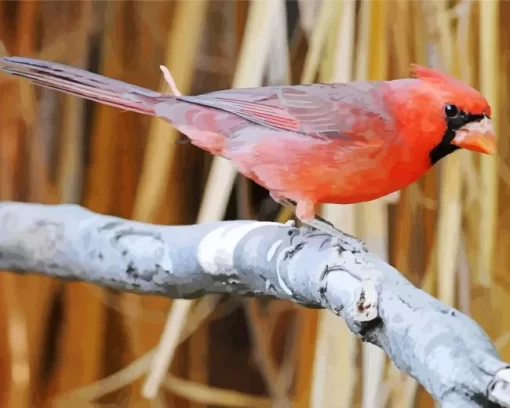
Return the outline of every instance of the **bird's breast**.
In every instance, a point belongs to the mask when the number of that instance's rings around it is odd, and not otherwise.
[[[386,148],[378,150],[354,153],[349,158],[342,156],[338,159],[325,157],[321,165],[317,165],[316,170],[304,181],[312,187],[313,179],[316,179],[315,195],[323,202],[346,204],[369,201],[379,198],[401,189],[417,180],[430,166],[425,155],[418,155],[405,148]]]

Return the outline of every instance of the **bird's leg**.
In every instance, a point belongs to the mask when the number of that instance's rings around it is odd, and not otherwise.
[[[280,204],[292,209],[295,213],[296,211],[297,203],[291,200],[284,197],[279,196],[273,193],[270,193],[270,195],[274,201],[275,201]],[[318,220],[318,221],[328,225],[332,227],[334,227],[333,223],[332,223],[321,217],[317,215],[315,215],[315,211],[313,211],[314,215],[314,219]],[[303,222],[299,217],[298,215],[299,220]],[[311,224],[305,223],[309,225]],[[312,206],[313,208],[313,203]]]
[[[287,207],[291,209],[295,212],[296,212],[297,207],[297,203],[292,200],[289,199],[272,192],[270,192],[270,195],[273,200],[279,204]],[[314,208],[314,204],[312,203],[313,214],[313,218],[314,218],[320,221],[333,227],[332,223],[315,214]],[[296,217],[301,221],[305,223],[299,216]],[[311,225],[307,223],[306,223],[306,224]]]
[[[296,217],[309,226],[332,236],[340,238],[344,243],[348,243],[355,249],[359,251],[364,251],[364,244],[351,235],[345,233],[334,227],[332,223],[315,214],[314,202],[306,201],[298,201],[296,208]]]

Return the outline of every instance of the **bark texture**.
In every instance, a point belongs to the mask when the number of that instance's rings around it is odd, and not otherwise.
[[[363,243],[347,235],[341,239],[306,229],[271,222],[235,221],[185,226],[157,226],[94,213],[76,205],[49,205],[6,202],[0,204],[0,268],[25,273],[34,271],[61,279],[86,281],[124,291],[161,295],[173,298],[193,298],[212,293],[234,293],[242,295],[266,296],[290,300],[307,307],[327,309],[344,319],[351,331],[366,341],[381,347],[397,367],[417,379],[433,397],[447,407],[510,407],[510,365],[500,360],[494,345],[477,323],[457,310],[442,303],[414,286],[392,267],[367,251]]]

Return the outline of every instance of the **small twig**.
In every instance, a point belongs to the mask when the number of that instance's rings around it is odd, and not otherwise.
[[[160,68],[163,73],[163,76],[165,80],[169,86],[171,91],[174,96],[182,96],[182,94],[177,87],[173,78],[173,77],[170,72],[165,66],[161,65],[160,64]]]

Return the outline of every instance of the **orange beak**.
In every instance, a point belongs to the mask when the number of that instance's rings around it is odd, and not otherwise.
[[[496,149],[496,138],[493,129],[491,119],[485,118],[478,122],[472,122],[467,124],[456,131],[456,134],[451,143],[461,148],[462,148],[491,155],[495,153]]]

